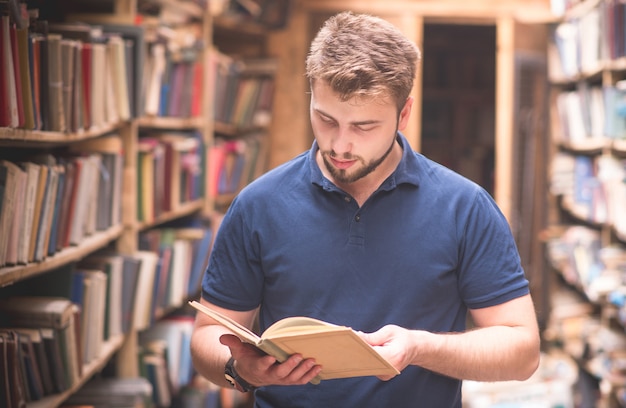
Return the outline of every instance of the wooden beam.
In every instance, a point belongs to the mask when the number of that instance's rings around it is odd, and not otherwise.
[[[303,6],[309,10],[326,11],[332,11],[336,12],[346,10],[358,12],[372,13],[383,17],[387,15],[420,15],[426,18],[443,18],[447,20],[468,18],[473,20],[480,19],[491,20],[505,16],[514,16],[518,21],[533,22],[540,22],[553,21],[557,17],[552,13],[549,0],[482,0],[469,2],[460,0],[423,0],[419,1],[401,0],[392,1],[386,0],[372,0],[365,2],[361,0],[302,0]]]
[[[512,201],[512,173],[513,153],[512,148],[513,144],[514,96],[514,38],[515,22],[512,18],[508,17],[499,19],[496,25],[496,94],[495,154],[495,180],[494,197],[506,218],[511,222]]]

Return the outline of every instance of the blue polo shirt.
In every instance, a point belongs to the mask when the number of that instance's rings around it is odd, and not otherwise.
[[[476,184],[413,151],[404,137],[397,134],[404,154],[396,170],[360,208],[355,200],[324,177],[315,160],[316,144],[309,151],[270,171],[245,188],[232,203],[220,227],[203,282],[202,297],[222,307],[242,311],[260,307],[261,331],[280,318],[299,315],[313,317],[366,332],[374,331],[387,324],[436,332],[459,332],[465,330],[467,309],[496,305],[530,293],[508,223],[489,194]],[[461,382],[411,365],[392,380],[384,382],[372,377],[322,381],[319,385],[264,387],[256,391],[255,399],[257,407],[461,407]]]

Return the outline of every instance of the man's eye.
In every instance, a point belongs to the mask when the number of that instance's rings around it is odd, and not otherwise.
[[[321,116],[320,118],[322,122],[329,125],[333,125],[335,122],[335,121],[329,118]]]

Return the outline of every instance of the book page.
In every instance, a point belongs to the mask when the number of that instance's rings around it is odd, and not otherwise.
[[[243,340],[258,346],[259,339],[261,338],[253,332],[237,322],[222,314],[207,307],[196,301],[190,301],[189,304],[193,307],[210,317],[220,324],[231,330],[235,334]]]
[[[300,316],[295,316],[282,319],[274,323],[264,331],[261,336],[262,338],[271,337],[275,335],[289,333],[293,333],[329,331],[339,329],[343,329],[343,327],[339,326],[313,318]]]

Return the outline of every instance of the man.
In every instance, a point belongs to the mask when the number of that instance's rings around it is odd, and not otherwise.
[[[412,151],[401,132],[407,125],[414,101],[410,95],[419,59],[419,49],[390,24],[378,18],[344,12],[329,19],[313,41],[306,66],[311,88],[310,116],[315,141],[310,151],[271,171],[244,189],[231,205],[220,228],[203,283],[201,302],[252,328],[256,318],[262,331],[278,319],[299,314],[354,328],[402,373],[392,378],[363,377],[323,381],[318,385],[308,384],[322,369],[311,360],[295,354],[282,364],[242,342],[202,314],[198,314],[192,342],[192,353],[197,370],[215,383],[226,386],[225,371],[239,390],[254,389],[257,407],[461,407],[461,380],[496,381],[528,378],[538,367],[540,340],[532,301],[509,226],[489,194],[472,182]],[[474,325],[470,331],[465,328],[468,310]]]

